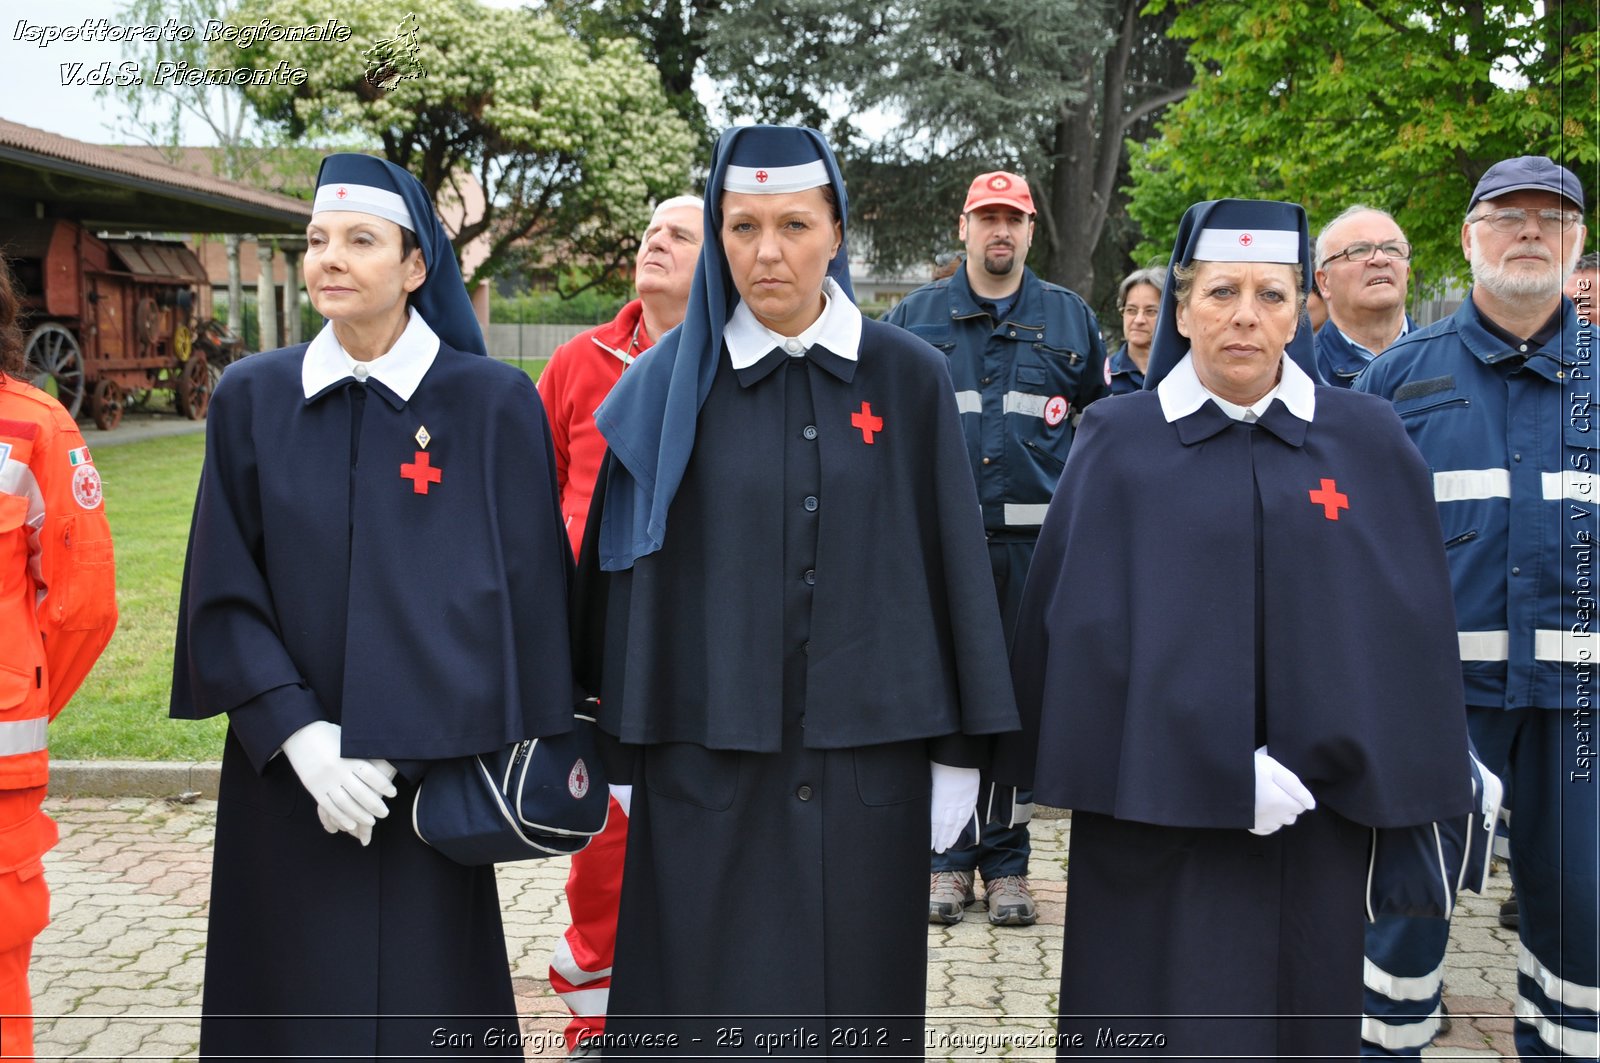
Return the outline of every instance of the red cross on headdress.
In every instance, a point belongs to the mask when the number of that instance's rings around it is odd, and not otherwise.
[[[1242,246],[1249,247],[1253,242],[1253,237],[1249,232],[1239,234],[1238,241]]]
[[[760,183],[765,183],[769,178],[769,174],[764,170],[758,170],[755,175],[755,179]]]
[[[336,192],[336,196],[341,199],[346,198],[347,194],[346,188],[344,186],[340,186]]]

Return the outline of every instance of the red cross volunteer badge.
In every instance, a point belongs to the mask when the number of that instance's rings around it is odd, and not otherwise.
[[[96,468],[91,464],[82,464],[74,469],[71,486],[72,493],[77,503],[86,510],[93,510],[101,505],[103,496],[102,481]]]
[[[1068,403],[1063,396],[1058,395],[1050,398],[1044,406],[1043,417],[1047,425],[1054,427],[1059,425],[1066,417],[1070,408]]]
[[[581,799],[588,793],[590,786],[590,775],[583,759],[579,758],[574,764],[569,774],[568,781],[569,792],[574,799]]]
[[[1243,246],[1248,247],[1253,244],[1254,240],[1252,234],[1248,232],[1243,232],[1238,238],[1238,242]]]

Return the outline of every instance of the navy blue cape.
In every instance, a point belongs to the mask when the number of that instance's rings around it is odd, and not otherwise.
[[[228,714],[258,769],[288,734],[317,718],[342,724],[344,755],[422,761],[488,751],[520,739],[570,730],[573,705],[566,605],[571,562],[560,520],[549,430],[532,384],[520,370],[443,346],[409,403],[376,381],[366,385],[356,468],[351,469],[354,381],[341,382],[306,400],[299,380],[306,344],[251,357],[229,368],[215,394],[180,603],[171,712],[178,719]],[[421,492],[403,468],[422,464],[440,475]],[[424,426],[430,436],[425,452],[415,437]]]
[[[977,500],[946,360],[938,351],[901,329],[864,318],[859,363],[827,354],[828,372],[813,373],[812,391],[822,474],[814,595],[805,657],[806,747],[841,748],[952,735],[988,735],[1017,727],[1002,633]],[[785,488],[782,391],[771,387],[735,387],[708,398],[693,453],[672,504],[673,537],[625,571],[601,574],[595,532],[613,501],[604,474],[596,491],[580,575],[579,667],[588,688],[602,692],[599,723],[625,743],[693,742],[709,748],[775,752],[781,748],[785,670],[784,581],[803,575],[783,570]],[[859,427],[864,403],[881,423],[869,443]]]
[[[1025,592],[1011,660],[1025,737],[1002,740],[1000,778],[1034,785],[1038,802],[1165,826],[1248,829],[1253,823],[1256,728],[1254,484],[1260,483],[1263,532],[1265,732],[1269,752],[1302,779],[1320,803],[1367,827],[1405,826],[1466,814],[1470,804],[1465,718],[1450,584],[1428,471],[1387,403],[1319,385],[1313,424],[1306,424],[1275,402],[1256,429],[1230,420],[1213,402],[1169,425],[1153,392],[1111,397],[1088,409],[1045,522]]]

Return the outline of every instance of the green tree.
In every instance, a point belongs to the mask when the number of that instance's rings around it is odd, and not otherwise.
[[[1189,75],[1181,43],[1164,34],[1172,16],[1142,17],[1142,0],[994,0],[977,6],[963,0],[893,0],[877,6],[837,0],[556,0],[563,17],[580,34],[636,33],[659,66],[666,90],[696,127],[713,122],[689,90],[696,76],[713,85],[720,118],[810,125],[826,131],[841,160],[852,199],[852,229],[865,236],[875,264],[891,269],[924,264],[955,245],[955,217],[967,184],[978,173],[1003,166],[1028,175],[1041,213],[1033,260],[1044,275],[1089,295],[1098,275],[1114,286],[1136,237],[1124,219],[1125,139],[1149,135],[1151,116],[1184,93]]]
[[[453,240],[458,251],[481,235],[489,238],[489,257],[470,272],[469,285],[518,264],[585,262],[590,276],[613,279],[623,272],[654,202],[685,190],[693,141],[691,130],[666,101],[657,76],[631,41],[607,37],[581,42],[545,13],[488,8],[475,0],[413,0],[400,8],[373,0],[352,0],[339,6],[336,17],[353,32],[347,42],[257,41],[242,49],[220,41],[211,63],[271,68],[281,60],[306,71],[304,82],[250,86],[246,94],[262,118],[296,137],[340,138],[353,145],[377,146],[386,158],[417,175],[437,203],[465,199],[462,175],[474,176],[488,200],[482,218],[463,226]],[[245,0],[228,18],[234,24],[317,25],[331,13],[315,0]],[[381,86],[367,77],[371,50],[382,41],[408,40],[414,24],[416,51],[389,49],[398,66]]]
[[[1097,274],[1113,286],[1127,259],[1113,246],[1097,256],[1105,233],[1118,230],[1126,139],[1144,134],[1151,116],[1186,93],[1188,76],[1181,45],[1163,33],[1171,16],[1142,17],[1142,0],[995,0],[977,7],[964,0],[903,0],[873,7],[830,0],[765,0],[759,3],[730,3],[707,30],[707,73],[726,87],[725,103],[731,110],[763,119],[822,125],[842,152],[857,217],[868,231],[876,260],[889,268],[921,263],[954,246],[955,216],[970,178],[988,169],[1011,168],[1029,177],[1039,214],[1034,259],[1044,276],[1093,298]],[[863,114],[885,116],[889,132],[874,137]]]
[[[1593,191],[1600,148],[1596,14],[1594,5],[1549,0],[1500,0],[1442,4],[1415,0],[1233,0],[1225,3],[1154,0],[1153,7],[1178,11],[1171,33],[1188,41],[1195,91],[1162,119],[1160,137],[1134,149],[1131,211],[1149,237],[1140,254],[1166,257],[1184,208],[1196,201],[1220,197],[1273,198],[1303,203],[1315,227],[1356,201],[1391,211],[1414,245],[1414,268],[1421,287],[1465,274],[1458,232],[1471,190],[1488,166],[1505,157],[1545,153],[1578,170]]]

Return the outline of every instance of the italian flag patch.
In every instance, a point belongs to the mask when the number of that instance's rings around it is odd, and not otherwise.
[[[92,459],[89,448],[87,446],[74,449],[68,451],[69,464],[74,467],[90,463]]]

